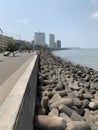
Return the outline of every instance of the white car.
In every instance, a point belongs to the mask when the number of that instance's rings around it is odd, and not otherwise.
[[[9,50],[8,52],[7,50],[6,53],[5,51],[3,55],[5,56],[9,56],[10,54]]]

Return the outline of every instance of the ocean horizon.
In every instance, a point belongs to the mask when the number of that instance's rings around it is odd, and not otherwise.
[[[97,70],[98,70],[98,48],[91,48],[87,49],[79,48],[81,49],[76,49],[62,50],[53,51],[53,53],[52,51],[53,55],[60,57],[65,60],[70,61],[74,64],[79,64],[85,67],[89,67],[94,69]]]

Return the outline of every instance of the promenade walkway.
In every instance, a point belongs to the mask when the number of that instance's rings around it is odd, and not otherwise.
[[[4,57],[1,53],[0,56],[0,107],[5,100],[9,93],[12,89],[13,87],[24,72],[29,64],[31,60],[33,57],[33,53],[27,54],[29,53],[17,53],[15,57],[14,58],[11,54],[9,57]]]

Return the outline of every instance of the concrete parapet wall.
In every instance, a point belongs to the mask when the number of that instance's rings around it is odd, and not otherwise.
[[[36,91],[37,81],[37,77],[38,67],[39,57],[35,54],[32,60],[32,61],[24,73],[18,81],[12,90],[3,104],[0,108],[0,130],[33,130],[33,123],[35,107]]]

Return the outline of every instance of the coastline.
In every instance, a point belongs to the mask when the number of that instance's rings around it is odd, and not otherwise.
[[[71,130],[72,128],[82,130],[80,129],[85,130],[85,129],[90,130],[95,130],[97,127],[98,120],[97,122],[98,110],[98,72],[93,69],[88,67],[84,67],[79,65],[75,65],[70,62],[64,60],[51,54],[50,52],[41,52],[40,57],[40,61],[39,76],[38,81],[39,79],[38,86],[37,94],[36,113],[36,121],[40,130],[45,129],[54,128],[61,129],[61,128],[66,130],[69,129]],[[52,123],[50,118],[50,116],[54,119],[55,119]],[[57,124],[54,122],[57,120],[61,121]],[[63,124],[62,122],[63,118],[65,122]],[[51,122],[49,127],[48,123]],[[93,119],[95,120],[93,123]]]
[[[63,50],[59,51],[55,51],[51,52],[53,53],[53,55],[60,57],[65,60],[70,61],[74,64],[78,64],[82,66],[92,68],[97,71],[98,71],[98,57],[97,59],[98,55],[98,49],[77,49],[79,50],[75,49],[70,49],[72,50],[65,50],[67,51]]]

